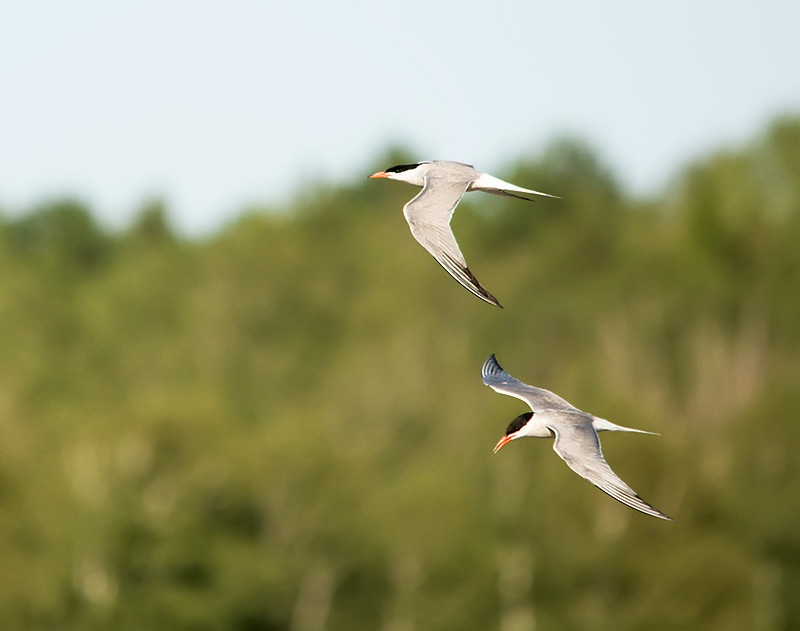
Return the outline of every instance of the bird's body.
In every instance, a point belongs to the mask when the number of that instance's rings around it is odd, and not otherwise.
[[[606,462],[603,456],[598,435],[599,431],[617,431],[653,434],[645,431],[620,426],[580,410],[552,392],[522,383],[503,370],[492,355],[484,364],[482,371],[483,383],[497,392],[520,399],[528,404],[532,411],[518,416],[509,426],[505,434],[494,448],[495,453],[507,443],[520,437],[551,437],[555,438],[553,448],[571,469],[617,500],[640,512],[666,520],[672,519],[644,501],[623,481],[616,475]]]
[[[477,170],[470,165],[448,161],[435,161],[403,165],[397,165],[368,177],[373,178],[384,178],[402,181],[422,188],[421,192],[404,206],[404,215],[416,240],[457,280],[472,293],[493,305],[501,307],[499,301],[481,285],[469,269],[449,225],[455,208],[465,193],[472,191],[479,191],[533,201],[522,195],[554,196],[511,184]]]

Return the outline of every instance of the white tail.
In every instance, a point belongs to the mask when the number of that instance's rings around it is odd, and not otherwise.
[[[514,192],[519,193],[523,193],[536,195],[559,199],[557,196],[529,189],[526,189],[504,181],[493,176],[483,173],[470,185],[470,190],[478,190],[490,193]]]
[[[660,434],[652,432],[630,428],[618,425],[604,419],[596,417],[593,417],[592,425],[596,431],[615,431],[639,433],[654,435],[660,435]]]

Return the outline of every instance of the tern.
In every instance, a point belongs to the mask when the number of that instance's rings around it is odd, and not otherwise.
[[[476,296],[491,304],[503,308],[498,300],[481,285],[468,267],[449,225],[454,211],[465,192],[480,191],[534,202],[521,194],[558,198],[553,195],[519,187],[477,170],[473,166],[457,162],[445,161],[424,161],[419,163],[398,165],[372,174],[368,178],[384,178],[406,182],[422,188],[421,192],[404,206],[403,213],[415,238],[455,279]]]
[[[642,513],[666,520],[672,519],[643,500],[621,479],[614,473],[603,457],[598,432],[603,431],[616,431],[654,434],[650,432],[620,426],[582,411],[552,392],[522,383],[501,368],[493,354],[485,362],[482,369],[483,383],[497,392],[520,399],[528,404],[532,411],[520,415],[511,422],[504,435],[494,447],[494,453],[513,440],[526,436],[547,438],[554,437],[554,450],[572,470],[618,501]]]

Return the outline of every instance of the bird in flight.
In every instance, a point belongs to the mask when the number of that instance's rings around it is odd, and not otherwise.
[[[483,300],[498,307],[502,307],[498,300],[480,284],[468,267],[451,230],[450,223],[454,210],[465,193],[472,191],[479,191],[531,201],[526,195],[535,195],[558,198],[553,195],[519,187],[477,170],[471,165],[448,161],[425,161],[420,163],[399,165],[372,174],[368,178],[384,178],[406,182],[422,188],[421,192],[404,206],[403,211],[415,239],[464,287]]]
[[[482,369],[483,383],[497,392],[520,399],[528,404],[532,411],[522,414],[513,420],[494,448],[495,453],[512,440],[526,436],[549,438],[554,438],[554,450],[572,470],[618,501],[642,513],[666,520],[672,519],[643,500],[621,479],[614,473],[603,457],[598,432],[603,431],[618,431],[650,434],[654,433],[620,426],[577,409],[565,400],[551,392],[522,383],[501,368],[493,354],[485,362]]]

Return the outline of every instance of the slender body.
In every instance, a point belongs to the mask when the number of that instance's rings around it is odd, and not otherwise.
[[[548,438],[554,438],[554,450],[566,463],[574,471],[615,499],[640,512],[662,519],[671,520],[668,516],[641,499],[627,484],[616,475],[604,459],[598,435],[599,431],[615,431],[651,434],[654,433],[620,426],[577,409],[565,400],[551,392],[522,383],[503,370],[493,354],[484,364],[482,370],[483,383],[497,392],[520,399],[528,404],[532,411],[521,415],[514,419],[494,448],[495,453],[512,440],[526,436]]]
[[[450,223],[454,210],[465,193],[472,191],[479,191],[533,201],[523,195],[554,196],[517,186],[480,172],[470,165],[447,161],[429,161],[406,165],[398,165],[373,174],[368,178],[384,178],[402,181],[422,188],[421,192],[404,206],[404,215],[416,240],[464,287],[483,300],[498,307],[502,307],[497,299],[483,287],[469,269],[450,228]]]

